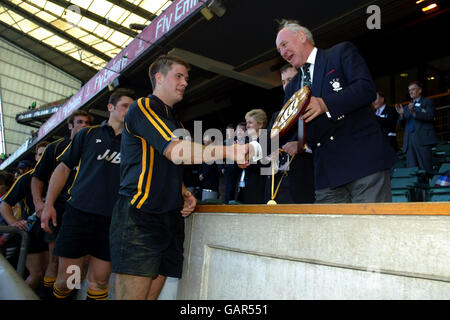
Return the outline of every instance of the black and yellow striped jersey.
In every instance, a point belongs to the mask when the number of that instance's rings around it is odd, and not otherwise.
[[[2,201],[10,205],[11,207],[22,200],[23,201],[22,214],[22,219],[25,220],[31,215],[35,212],[35,210],[31,192],[31,181],[33,170],[31,170],[18,177],[12,186],[6,194],[2,197]]]
[[[163,154],[170,142],[175,138],[174,131],[182,126],[176,119],[172,108],[167,106],[157,96],[151,95],[146,98],[141,98],[131,104],[125,118],[121,147],[121,165],[120,194],[129,198],[132,206],[146,213],[163,213],[180,209],[183,205],[182,191],[182,168],[166,158]]]
[[[120,148],[121,134],[116,136],[113,129],[105,121],[100,125],[87,127],[80,130],[74,137],[72,141],[69,145],[57,159],[62,162],[71,169],[77,168],[77,172],[73,183],[68,190],[70,196],[68,203],[75,208],[82,211],[90,213],[111,216],[113,207],[118,197],[120,164]]]
[[[59,163],[57,157],[64,151],[71,141],[69,136],[65,136],[65,137],[57,140],[49,144],[45,149],[40,159],[36,165],[32,176],[37,178],[43,182],[46,187],[54,170]],[[68,180],[57,200],[58,201],[65,201],[69,198],[68,191],[69,187],[73,184],[73,180],[76,174],[76,170],[72,170]]]

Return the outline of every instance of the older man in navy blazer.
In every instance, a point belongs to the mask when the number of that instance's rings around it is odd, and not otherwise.
[[[399,121],[405,128],[403,146],[403,150],[406,154],[407,163],[407,167],[413,167],[417,166],[431,173],[432,169],[432,148],[437,142],[437,137],[433,125],[433,121],[435,110],[433,100],[422,97],[422,86],[420,82],[415,81],[409,84],[408,89],[410,96],[413,100],[406,106],[396,105],[396,109],[400,116]]]
[[[356,202],[388,202],[392,200],[390,185],[390,169],[396,161],[396,155],[385,138],[370,106],[376,97],[376,90],[367,67],[354,45],[348,42],[340,43],[326,50],[315,48],[311,31],[294,21],[282,21],[276,40],[276,46],[282,57],[300,71],[286,88],[285,102],[299,89],[305,85],[311,86],[312,97],[301,120],[305,122],[306,138],[307,144],[312,148],[314,157],[316,203]]]

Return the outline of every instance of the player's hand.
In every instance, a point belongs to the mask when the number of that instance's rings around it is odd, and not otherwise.
[[[10,225],[12,226],[20,229],[26,231],[28,229],[28,225],[26,221],[24,220],[18,220],[12,224]]]
[[[45,231],[49,233],[53,233],[49,227],[49,221],[51,220],[54,227],[58,226],[57,225],[56,215],[56,211],[53,206],[47,205],[45,205],[41,215],[41,228]]]
[[[305,123],[307,123],[311,121],[318,116],[326,112],[328,112],[328,109],[324,102],[322,98],[312,97],[311,97],[310,101],[301,119],[305,121]]]
[[[36,215],[40,218],[42,214],[43,208],[44,210],[45,203],[41,200],[39,200],[34,203]]]
[[[183,217],[187,217],[193,212],[195,208],[197,203],[197,199],[195,197],[190,191],[186,190],[183,194],[184,202],[183,209],[182,207],[181,213]]]

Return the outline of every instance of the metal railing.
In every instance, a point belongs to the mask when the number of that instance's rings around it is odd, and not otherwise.
[[[27,285],[23,279],[25,271],[25,267],[29,237],[28,233],[15,227],[5,226],[0,226],[0,233],[20,234],[21,238],[20,252],[16,270],[15,270],[7,259],[0,253],[0,300],[39,300],[39,299],[35,292]]]
[[[18,274],[22,277],[24,276],[26,259],[27,255],[27,250],[29,238],[28,232],[27,232],[16,227],[6,226],[0,226],[0,233],[7,233],[18,234],[20,235],[22,240],[21,241],[19,257],[16,270]]]

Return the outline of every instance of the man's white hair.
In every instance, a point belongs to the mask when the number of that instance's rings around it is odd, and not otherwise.
[[[287,29],[293,32],[298,33],[299,31],[303,31],[309,40],[312,44],[314,47],[315,43],[311,31],[307,28],[301,25],[295,20],[289,20],[283,19],[280,23],[279,28],[279,32],[283,29]]]

